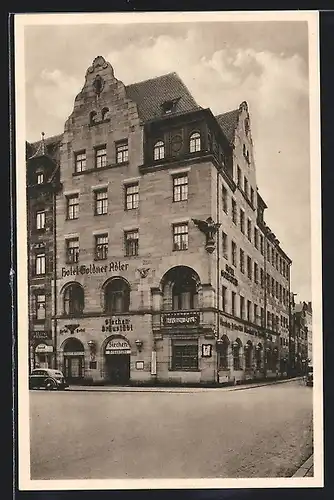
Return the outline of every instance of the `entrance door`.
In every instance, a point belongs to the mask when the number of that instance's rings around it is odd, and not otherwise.
[[[83,362],[84,358],[81,356],[71,357],[67,356],[69,357],[65,357],[65,376],[69,381],[74,382],[78,381],[82,379],[83,371]]]
[[[106,370],[108,381],[113,384],[118,385],[124,385],[129,383],[130,377],[130,354],[120,354],[114,355],[106,354],[105,358],[106,362]]]

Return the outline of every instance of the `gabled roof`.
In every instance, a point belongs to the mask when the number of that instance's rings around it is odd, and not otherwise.
[[[216,115],[216,118],[224,134],[230,143],[232,143],[234,139],[234,133],[238,123],[239,116],[240,110],[236,109],[222,114]]]
[[[198,109],[201,109],[194,99],[189,91],[177,74],[174,72],[165,75],[126,86],[127,97],[132,100],[137,104],[140,118],[144,121],[149,121],[163,116],[162,105],[167,101],[176,101],[175,108],[173,114],[186,112]]]
[[[29,159],[38,158],[44,156],[48,156],[54,159],[55,153],[56,148],[61,141],[64,134],[59,134],[57,135],[51,136],[47,138],[43,136],[42,140],[29,144],[29,145],[33,152]]]

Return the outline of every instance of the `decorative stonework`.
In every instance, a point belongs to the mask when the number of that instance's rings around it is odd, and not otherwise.
[[[205,221],[197,219],[192,219],[194,223],[200,230],[200,231],[204,233],[206,237],[206,241],[205,248],[206,249],[208,253],[212,253],[215,249],[215,240],[214,236],[218,230],[221,224],[219,223],[215,223],[211,217],[208,217]]]
[[[94,80],[93,82],[93,86],[95,91],[97,95],[100,95],[104,87],[105,82],[104,82],[103,78],[99,75],[97,75]]]
[[[148,271],[149,273],[150,268],[146,268],[142,267],[144,268],[138,268],[138,272],[140,273],[140,277],[142,278],[146,278],[148,275]]]
[[[108,63],[105,60],[103,56],[97,56],[93,61],[92,66],[89,67],[87,71],[87,72],[91,73],[95,71],[93,70],[100,69],[105,69],[108,67]]]

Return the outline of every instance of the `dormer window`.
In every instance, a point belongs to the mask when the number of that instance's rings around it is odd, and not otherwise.
[[[44,173],[42,172],[38,172],[37,175],[37,184],[43,184],[44,182]]]
[[[175,111],[176,105],[179,99],[172,99],[174,100],[169,100],[164,102],[161,106],[162,110],[164,114],[169,114]]]
[[[154,144],[153,152],[154,158],[154,160],[160,160],[164,158],[165,156],[165,147],[164,142],[160,140]]]

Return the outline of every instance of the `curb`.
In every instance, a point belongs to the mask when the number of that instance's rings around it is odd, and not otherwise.
[[[295,377],[295,378],[271,381],[255,384],[248,384],[236,386],[214,387],[161,387],[149,387],[109,386],[71,386],[68,390],[68,392],[110,392],[114,393],[121,392],[126,392],[131,393],[135,392],[150,393],[154,392],[157,393],[188,393],[205,392],[224,391],[224,392],[245,390],[290,382],[301,380],[303,377]]]
[[[313,477],[313,476],[314,457],[313,452],[312,454],[299,468],[292,476],[294,478],[299,478],[307,476]]]

